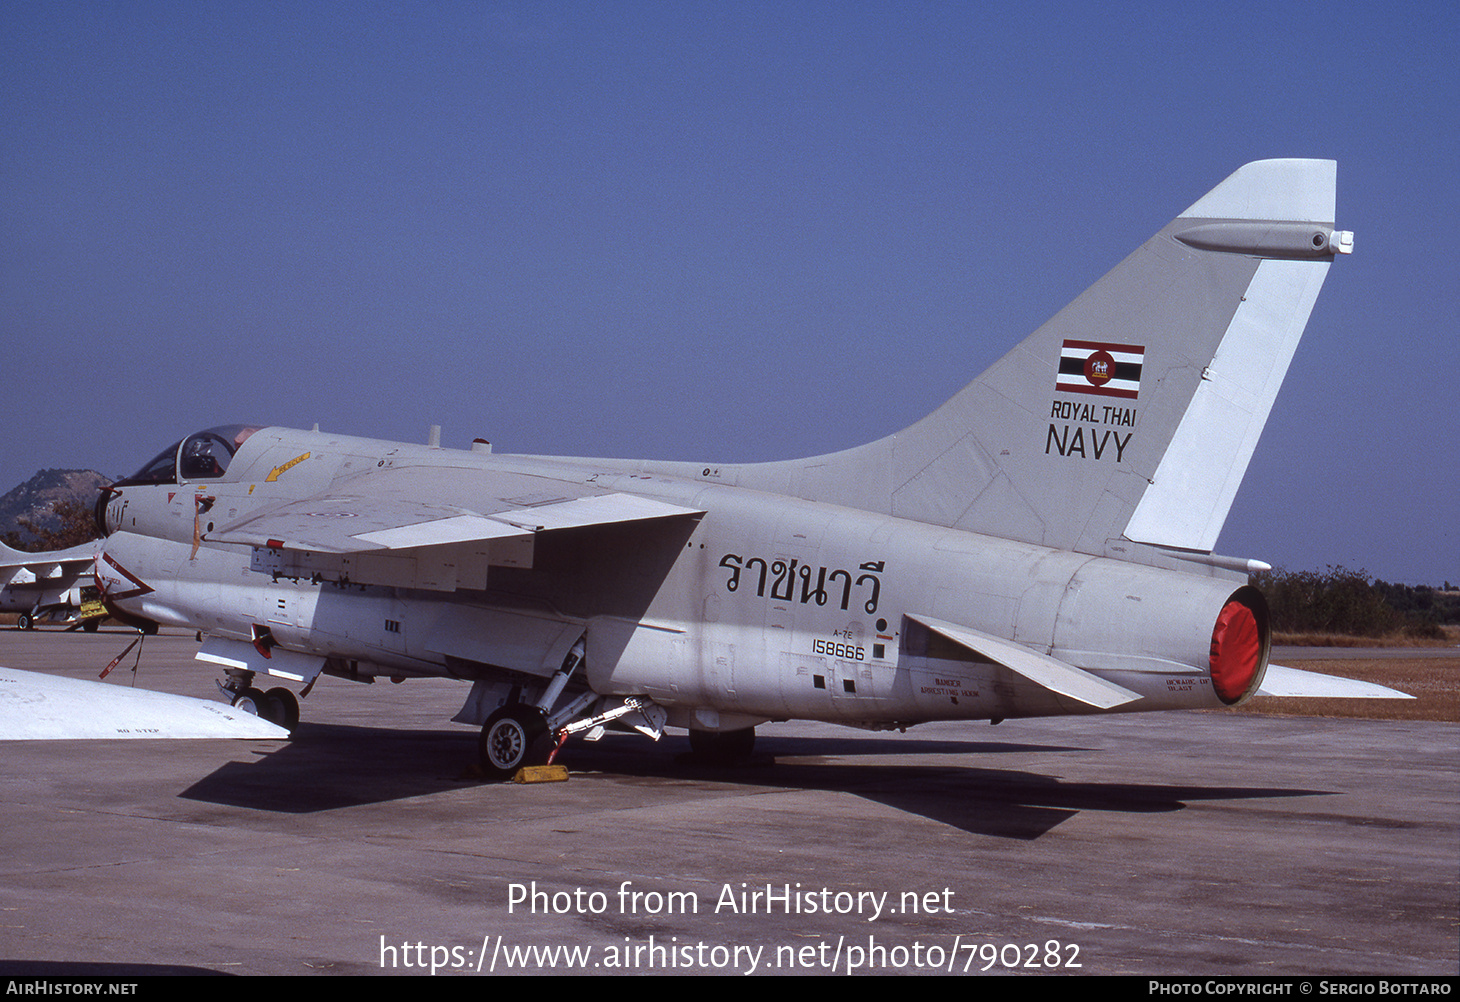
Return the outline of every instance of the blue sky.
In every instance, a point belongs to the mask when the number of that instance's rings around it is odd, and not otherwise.
[[[0,16],[0,305],[12,443],[0,452],[0,491],[47,467],[89,467],[124,475],[185,433],[215,424],[258,421],[419,442],[435,422],[451,447],[485,436],[501,451],[735,462],[822,453],[885,435],[930,411],[1235,168],[1260,157],[1313,156],[1339,161],[1338,226],[1356,231],[1356,254],[1335,263],[1217,549],[1298,569],[1340,564],[1407,583],[1460,581],[1455,379],[1460,285],[1450,248],[1460,216],[1460,7],[1451,2],[1403,3],[1022,4],[1011,10],[952,3],[20,3]]]

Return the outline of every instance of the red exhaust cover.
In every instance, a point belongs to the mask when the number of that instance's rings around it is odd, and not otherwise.
[[[1234,599],[1228,601],[1217,618],[1212,635],[1210,653],[1210,674],[1215,692],[1224,703],[1234,703],[1245,694],[1260,664],[1262,653],[1262,641],[1261,632],[1252,610],[1240,601]]]

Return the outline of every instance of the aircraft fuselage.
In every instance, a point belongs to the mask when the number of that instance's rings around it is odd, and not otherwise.
[[[853,509],[665,475],[538,459],[440,449],[268,428],[246,441],[223,478],[122,486],[105,503],[107,539],[98,577],[115,607],[135,617],[252,644],[264,630],[279,647],[324,658],[359,675],[505,677],[540,683],[579,637],[587,638],[586,683],[599,695],[646,696],[668,710],[670,724],[725,729],[780,718],[824,719],[867,726],[897,726],[935,719],[983,719],[1093,711],[1088,704],[1026,679],[935,628],[946,622],[1043,652],[1139,694],[1123,710],[1221,706],[1208,671],[1212,626],[1238,583],[1008,540]],[[485,553],[473,559],[423,550],[390,559],[398,566],[300,566],[271,548],[210,539],[218,528],[298,498],[330,500],[300,517],[339,524],[359,517],[350,501],[386,467],[441,485],[431,501],[444,509],[477,507],[471,484],[509,475],[633,492],[705,513],[673,530],[638,522],[540,535],[529,552]]]

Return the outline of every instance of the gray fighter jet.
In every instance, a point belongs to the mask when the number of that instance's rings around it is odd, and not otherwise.
[[[32,629],[38,621],[77,623],[84,601],[84,589],[90,585],[93,565],[100,547],[100,542],[90,542],[64,550],[22,553],[0,543],[0,610],[17,612],[16,626],[22,630]],[[97,628],[97,619],[83,623],[90,632]]]
[[[224,669],[231,699],[287,726],[298,720],[291,688],[257,689],[260,674],[311,687],[321,673],[351,680],[445,676],[472,683],[458,721],[481,725],[482,767],[499,776],[548,759],[569,735],[627,726],[657,738],[666,727],[686,728],[698,753],[727,761],[748,755],[758,723],[798,717],[882,729],[928,721],[1231,706],[1262,690],[1270,651],[1269,609],[1246,575],[1263,564],[1211,552],[1332,258],[1352,250],[1352,234],[1333,229],[1336,169],[1332,161],[1273,160],[1243,166],[926,419],[887,438],[836,454],[769,464],[681,463],[496,455],[484,441],[465,451],[387,442],[272,427],[224,426],[188,436],[107,492],[97,509],[107,539],[95,575],[112,615],[142,627],[178,625],[207,634],[198,658]],[[1383,688],[1276,669],[1282,694],[1403,695]]]

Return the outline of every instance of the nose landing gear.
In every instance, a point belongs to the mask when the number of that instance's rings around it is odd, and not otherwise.
[[[254,672],[229,670],[229,682],[219,684],[220,689],[236,709],[261,717],[292,732],[297,726],[300,718],[300,706],[297,698],[290,690],[280,687],[271,688],[266,692],[252,686]]]

